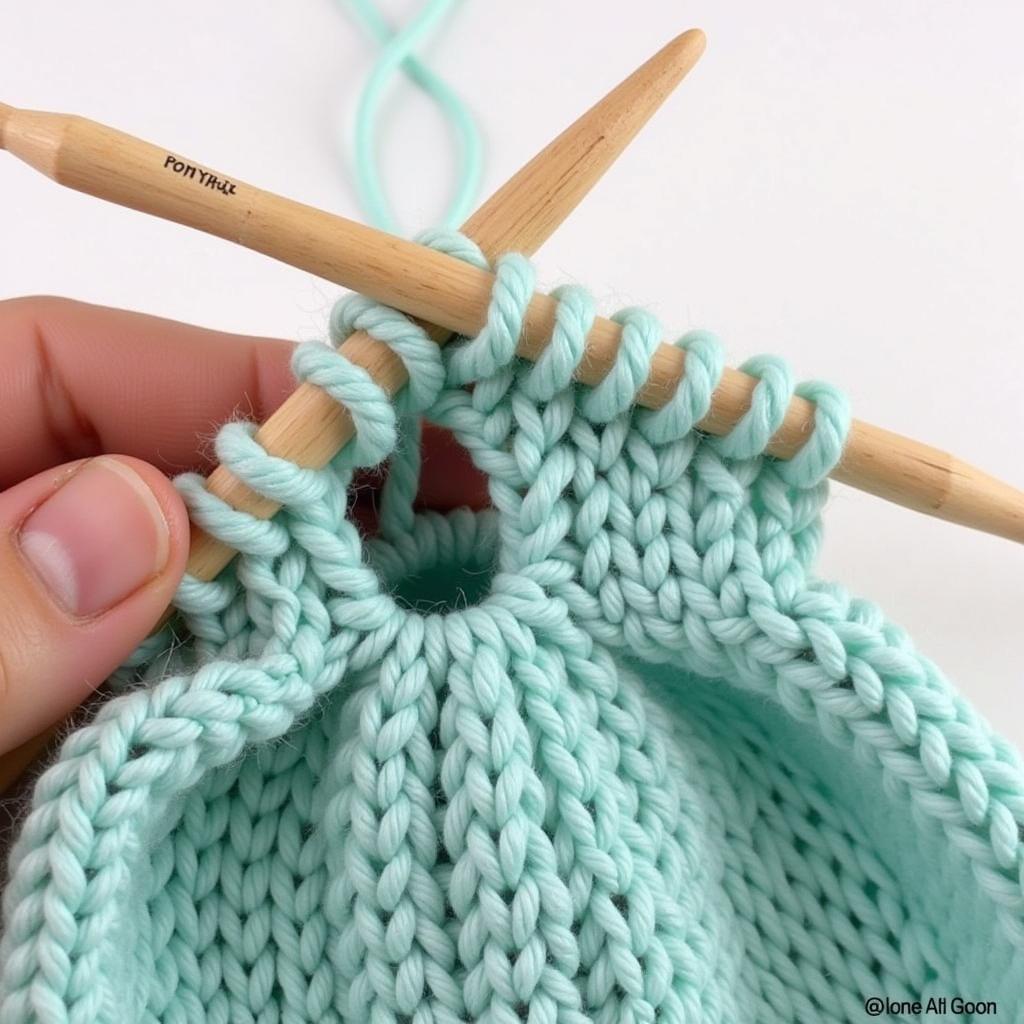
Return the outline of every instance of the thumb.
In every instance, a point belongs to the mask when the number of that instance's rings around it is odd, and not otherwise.
[[[169,481],[157,469],[133,457],[105,455],[46,471],[0,493],[0,752],[9,750],[60,720],[97,686],[129,655],[157,622],[170,601],[184,570],[188,546],[188,521],[183,503]]]

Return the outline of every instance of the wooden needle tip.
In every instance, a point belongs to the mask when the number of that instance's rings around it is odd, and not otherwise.
[[[698,57],[705,51],[707,41],[705,33],[700,28],[692,28],[678,35],[668,46],[681,51],[695,52]]]

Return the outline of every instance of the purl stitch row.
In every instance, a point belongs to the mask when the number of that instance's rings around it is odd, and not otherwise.
[[[633,409],[661,328],[642,310],[618,313],[624,337],[614,371],[590,392],[572,384],[595,305],[581,288],[562,289],[553,341],[534,366],[514,358],[534,271],[520,256],[502,257],[484,331],[442,353],[404,316],[356,297],[331,316],[332,342],[365,328],[400,354],[414,385],[393,404],[361,370],[325,346],[301,346],[293,367],[350,407],[358,438],[327,470],[307,471],[264,453],[245,424],[222,427],[216,453],[243,481],[285,505],[270,523],[227,508],[192,475],[178,480],[195,521],[242,552],[235,569],[213,583],[185,580],[176,600],[193,638],[186,646],[149,643],[117,679],[128,690],[71,737],[41,780],[12,858],[0,959],[0,1019],[21,1022],[226,1021],[537,1022],[862,1020],[868,995],[994,997],[1011,1016],[1022,1011],[1024,773],[1018,760],[876,608],[808,575],[819,545],[825,477],[840,455],[849,417],[843,396],[819,383],[799,389],[817,403],[815,433],[788,464],[762,456],[795,388],[784,363],[764,356],[745,365],[760,380],[749,415],[724,439],[697,433],[723,366],[719,343],[703,332],[685,336],[686,377],[665,409]],[[493,512],[414,515],[419,412],[452,430],[490,480]],[[377,540],[365,542],[345,513],[353,470],[391,456]],[[413,592],[426,576],[464,569],[493,572],[482,600],[449,610],[421,610]],[[468,240],[435,232],[430,243],[480,262]]]

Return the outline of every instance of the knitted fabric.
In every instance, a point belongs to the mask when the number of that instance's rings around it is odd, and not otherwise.
[[[408,365],[411,385],[391,404],[366,374],[325,345],[299,347],[293,367],[351,409],[358,438],[324,471],[304,470],[265,453],[245,423],[222,428],[217,454],[247,484],[285,505],[269,523],[225,507],[192,475],[179,480],[196,522],[243,553],[215,583],[186,579],[176,599],[191,638],[150,642],[113,682],[127,689],[66,741],[57,761],[41,778],[11,861],[0,962],[2,1022],[252,1022],[722,1022],[863,1021],[866,997],[995,999],[1001,1020],[1024,1016],[1024,900],[1022,896],[1024,773],[1018,760],[876,607],[812,576],[828,471],[839,457],[849,418],[841,395],[821,384],[800,389],[816,402],[816,428],[790,463],[762,454],[794,390],[784,364],[766,357],[745,366],[760,379],[749,414],[726,438],[697,433],[723,365],[718,342],[701,332],[685,336],[686,375],[671,403],[658,412],[633,408],[661,330],[647,313],[627,310],[615,369],[592,391],[572,384],[595,306],[581,288],[561,290],[554,339],[535,365],[513,355],[534,278],[530,264],[514,255],[499,260],[487,323],[480,335],[439,350],[405,317],[355,297],[331,317],[334,343],[359,327],[390,345]],[[452,430],[490,480],[492,511],[415,514],[419,413]],[[346,515],[353,470],[391,458],[377,538],[366,541]],[[436,235],[430,242],[480,262],[464,238]]]

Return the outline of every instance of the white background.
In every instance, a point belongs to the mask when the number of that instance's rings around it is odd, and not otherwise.
[[[1024,368],[1024,7],[1012,0],[823,3],[806,0],[625,3],[467,0],[428,51],[432,65],[470,102],[487,135],[486,192],[491,191],[597,98],[678,31],[697,24],[709,33],[709,49],[701,64],[539,257],[545,285],[576,279],[593,287],[605,312],[633,302],[651,306],[675,333],[699,325],[719,332],[734,363],[763,350],[787,356],[800,377],[825,377],[846,388],[858,416],[955,452],[1000,477],[1024,486],[1022,375]],[[230,0],[193,4],[34,2],[6,6],[0,37],[0,98],[11,104],[84,114],[149,139],[242,179],[346,215],[359,216],[346,166],[346,131],[374,49],[340,4],[327,0]],[[43,291],[145,311],[223,329],[304,339],[320,335],[337,287],[228,244],[66,191],[5,158],[0,161],[0,298]],[[1021,669],[1024,548],[905,511],[837,485],[829,509],[822,572],[883,605],[1002,732],[1024,747],[1024,673]],[[430,104],[401,84],[387,107],[383,156],[389,187],[407,230],[425,227],[441,213],[452,168],[450,136]],[[388,2],[399,16],[417,5]]]

